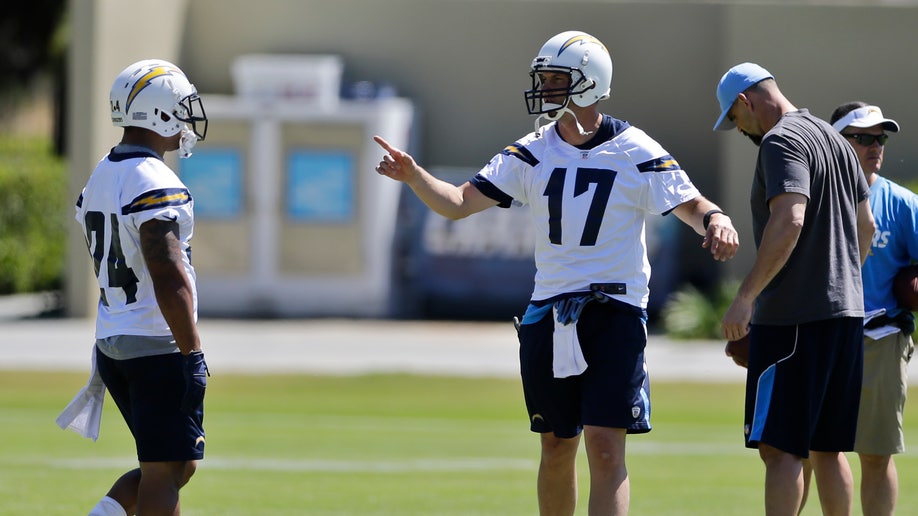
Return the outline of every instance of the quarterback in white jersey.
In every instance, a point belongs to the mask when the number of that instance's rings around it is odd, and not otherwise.
[[[203,406],[208,373],[197,328],[197,297],[189,243],[193,233],[193,199],[187,188],[163,160],[166,152],[179,150],[181,158],[190,156],[194,144],[205,137],[208,122],[198,92],[177,65],[161,60],[142,60],[127,67],[116,78],[109,93],[112,124],[124,128],[121,141],[97,164],[76,204],[76,219],[81,225],[100,290],[96,327],[93,373],[88,385],[60,415],[58,424],[94,438],[98,436],[100,409],[106,390],[111,394],[134,438],[139,467],[120,475],[105,496],[89,511],[90,516],[123,516],[127,514],[179,514],[179,491],[190,479],[204,453]],[[87,432],[87,420],[96,428]],[[93,416],[80,417],[88,410]]]
[[[583,32],[567,31],[550,38],[530,65],[533,87],[524,94],[531,114],[537,114],[536,131],[508,146],[467,183],[456,186],[433,177],[408,154],[378,137],[373,138],[386,152],[376,169],[379,174],[406,183],[429,208],[450,219],[459,219],[495,206],[528,205],[535,224],[535,257],[537,273],[531,302],[518,328],[523,392],[532,431],[540,434],[542,450],[537,490],[542,514],[573,514],[577,496],[575,463],[581,435],[585,436],[592,486],[589,503],[591,514],[627,514],[630,491],[625,459],[625,434],[650,431],[649,379],[644,358],[649,267],[644,236],[645,216],[672,213],[704,237],[702,243],[719,262],[735,256],[739,238],[729,218],[713,203],[700,195],[676,162],[662,147],[640,130],[599,112],[598,102],[609,97],[612,75],[612,59],[601,41]],[[540,129],[539,121],[545,117],[551,122]]]
[[[644,220],[646,213],[663,214],[700,195],[676,161],[658,144],[641,130],[605,115],[593,140],[599,143],[590,149],[574,147],[563,140],[552,123],[505,149],[491,160],[471,182],[486,194],[529,205],[537,234],[535,253],[537,269],[532,300],[545,300],[580,291],[589,291],[590,283],[620,283],[624,285],[615,295],[616,299],[643,308],[647,306],[650,269],[646,249]]]

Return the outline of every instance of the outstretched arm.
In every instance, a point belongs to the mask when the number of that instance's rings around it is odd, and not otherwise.
[[[407,184],[428,207],[440,215],[453,220],[459,219],[497,205],[498,201],[491,199],[483,194],[469,182],[457,186],[436,178],[415,162],[411,155],[390,145],[387,141],[379,136],[374,136],[374,140],[387,152],[376,168],[377,173]]]
[[[724,214],[716,204],[699,195],[699,196],[676,207],[673,212],[678,218],[694,229],[696,233],[704,237],[701,247],[709,249],[714,259],[720,261],[725,261],[734,257],[739,246],[739,238],[730,218]],[[708,213],[707,227],[705,229],[705,217]]]

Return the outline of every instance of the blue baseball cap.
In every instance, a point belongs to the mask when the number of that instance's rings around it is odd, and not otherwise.
[[[747,62],[735,66],[726,72],[721,79],[717,87],[716,93],[721,109],[721,113],[714,126],[713,130],[727,130],[735,127],[734,123],[727,118],[727,114],[735,101],[738,95],[762,80],[775,78],[769,72],[757,64]]]

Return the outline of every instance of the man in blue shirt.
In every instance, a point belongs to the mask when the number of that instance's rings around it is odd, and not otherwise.
[[[893,294],[893,279],[900,268],[918,260],[918,195],[879,175],[884,155],[884,145],[888,138],[887,132],[896,133],[900,128],[896,121],[884,117],[879,107],[860,102],[850,102],[837,107],[829,121],[850,142],[856,153],[870,187],[869,202],[877,227],[868,257],[862,268],[865,308],[864,353],[864,368],[861,399],[854,449],[858,454],[861,465],[861,502],[864,515],[890,515],[894,513],[898,490],[897,472],[892,455],[904,451],[902,420],[907,391],[907,366],[913,350],[914,315],[898,304]]]

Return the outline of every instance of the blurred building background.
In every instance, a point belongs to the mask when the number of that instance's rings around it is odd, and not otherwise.
[[[725,265],[712,262],[695,234],[668,216],[653,222],[648,231],[654,267],[650,311],[658,310],[668,293],[688,282],[702,288],[744,275],[754,256],[748,200],[756,149],[737,134],[711,132],[719,111],[713,90],[724,71],[741,61],[754,61],[770,69],[791,101],[826,119],[841,102],[861,99],[878,104],[904,128],[886,154],[885,176],[909,178],[918,157],[918,116],[913,95],[918,79],[915,58],[918,1],[877,1],[349,0],[326,2],[311,0],[68,0],[69,44],[63,93],[63,126],[74,200],[96,162],[121,137],[108,118],[108,93],[112,78],[129,63],[154,56],[180,65],[204,96],[212,131],[187,162],[174,164],[192,188],[200,218],[194,242],[202,315],[288,317],[324,316],[505,318],[524,309],[534,272],[526,215],[508,210],[492,210],[455,223],[431,214],[398,184],[377,176],[372,167],[382,154],[370,138],[377,132],[408,148],[423,165],[450,181],[461,183],[508,144],[533,129],[521,93],[529,87],[529,64],[544,41],[561,30],[580,29],[599,37],[611,51],[615,67],[611,98],[602,109],[647,131],[678,159],[704,194],[727,209],[741,233],[743,246],[739,258]],[[82,237],[73,223],[66,280],[66,310],[72,316],[90,315],[96,295]],[[254,86],[238,76],[241,57],[306,57],[306,61],[281,66],[289,75],[256,70]],[[259,73],[274,91],[257,91]]]

